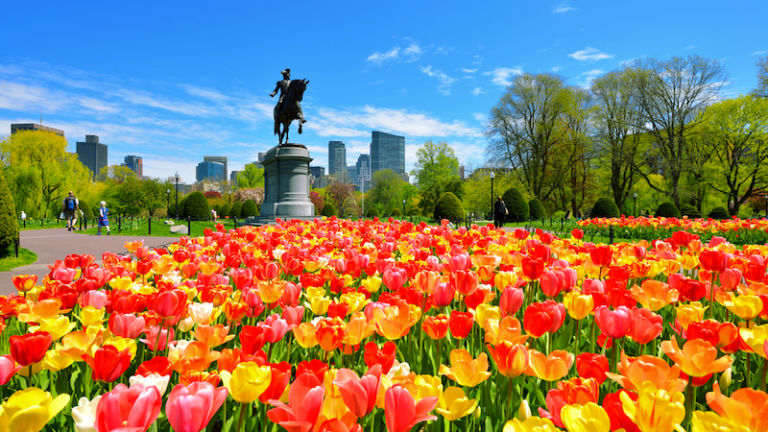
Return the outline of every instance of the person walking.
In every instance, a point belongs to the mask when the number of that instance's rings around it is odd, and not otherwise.
[[[505,217],[508,213],[508,210],[501,196],[498,196],[496,201],[494,205],[494,224],[495,228],[500,228],[503,226]]]
[[[105,201],[101,201],[100,204],[98,220],[98,234],[96,235],[101,235],[102,227],[106,227],[107,235],[111,235],[110,230],[108,216],[109,209],[106,206]]]
[[[67,222],[67,231],[75,231],[75,224],[77,220],[77,216],[79,209],[79,202],[74,195],[73,191],[69,191],[63,202],[63,209],[64,216]]]

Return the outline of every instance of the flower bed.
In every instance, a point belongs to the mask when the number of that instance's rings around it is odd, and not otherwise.
[[[546,233],[508,232],[487,227],[459,228],[397,222],[330,220],[287,222],[275,227],[206,230],[205,237],[184,238],[167,249],[149,250],[140,242],[126,244],[127,255],[105,253],[99,266],[92,256],[71,255],[55,265],[43,282],[23,275],[13,279],[20,295],[0,298],[3,323],[0,381],[3,401],[0,430],[157,431],[242,430],[337,431],[411,431],[417,425],[427,430],[538,431],[671,431],[680,426],[692,430],[768,431],[768,396],[765,392],[768,349],[768,247],[752,245],[737,247],[717,237],[706,243],[683,231],[672,240],[596,246],[576,238],[560,239]]]

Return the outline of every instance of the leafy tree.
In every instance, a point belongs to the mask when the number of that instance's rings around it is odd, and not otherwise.
[[[416,179],[415,183],[419,190],[420,199],[419,206],[423,214],[427,215],[432,214],[437,201],[446,192],[451,192],[459,198],[463,195],[462,183],[459,174],[459,163],[454,151],[446,142],[435,143],[429,141],[417,150],[417,161],[411,173]]]
[[[715,101],[725,78],[725,72],[718,61],[695,56],[685,58],[675,57],[669,60],[663,61],[652,59],[636,63],[632,68],[633,82],[641,115],[640,123],[653,140],[653,155],[658,156],[659,166],[666,180],[666,184],[654,184],[648,175],[653,171],[653,165],[643,170],[637,170],[649,186],[661,193],[672,197],[676,207],[681,205],[680,181],[689,164],[686,158],[691,133],[699,125],[698,114],[708,105]]]
[[[86,200],[79,200],[79,208],[82,213],[83,217],[90,220],[94,218],[94,215],[90,205],[88,204]]]
[[[234,203],[231,207],[229,212],[229,216],[233,218],[239,218],[241,217],[241,213],[242,203],[238,201]]]
[[[0,172],[0,257],[5,256],[18,237],[19,233],[16,210],[14,202],[2,172]]]
[[[138,179],[137,175],[134,171],[127,167],[119,165],[110,165],[102,168],[96,177],[96,181],[108,183],[123,183],[129,178],[133,178]]]
[[[526,188],[543,201],[564,184],[565,174],[564,165],[555,166],[555,158],[562,150],[563,114],[569,109],[568,93],[563,82],[559,77],[549,74],[524,74],[516,77],[491,113],[488,134],[490,142],[489,150],[495,159],[505,162],[512,167]]]
[[[332,203],[330,202],[326,202],[321,212],[321,215],[329,217],[337,215],[336,214],[336,209]]]
[[[219,216],[220,217],[229,216],[230,212],[230,207],[227,203],[223,204],[217,213]]]
[[[510,188],[513,187],[519,190],[525,189],[515,174],[501,171],[496,171],[493,183],[494,188],[493,193],[497,196],[492,196],[491,187],[490,170],[475,170],[464,182],[464,194],[462,201],[464,209],[468,212],[478,216],[485,215],[491,215],[492,211],[493,203],[498,195]]]
[[[619,210],[614,201],[610,198],[603,197],[598,199],[595,203],[590,213],[590,217],[603,217],[612,218],[619,217]]]
[[[342,216],[348,214],[355,205],[355,201],[353,196],[354,188],[354,184],[347,184],[336,181],[334,181],[328,186],[327,191],[330,196],[330,200],[335,204],[335,210],[337,210],[337,215]]]
[[[553,196],[560,196],[562,202],[569,201],[569,205],[573,212],[576,212],[582,207],[589,196],[592,189],[590,185],[594,182],[594,176],[592,172],[594,153],[594,143],[590,126],[592,115],[594,110],[591,96],[587,90],[569,87],[564,92],[567,108],[563,114],[562,125],[563,130],[560,149],[553,158],[553,164],[554,172],[565,172],[565,187],[555,190]],[[563,192],[567,192],[567,196],[563,196]]]
[[[325,203],[323,197],[317,191],[313,190],[311,191],[310,192],[310,200],[313,204],[315,208],[315,214],[321,214],[321,212],[323,208]]]
[[[531,219],[536,220],[544,218],[548,215],[541,201],[535,198],[528,202],[529,210],[529,214]]]
[[[18,131],[0,143],[0,161],[3,167],[3,172],[8,181],[14,201],[32,217],[58,215],[61,210],[62,201],[69,189],[75,191],[76,196],[81,196],[92,187],[90,171],[78,160],[76,155],[67,152],[67,143],[64,138],[51,132],[39,131]]]
[[[264,168],[259,168],[253,164],[246,164],[243,171],[237,174],[237,188],[249,188],[264,187]]]
[[[247,200],[242,205],[240,213],[243,218],[254,216],[259,216],[259,208],[257,204],[252,200]]]
[[[115,213],[137,216],[144,214],[153,216],[156,210],[160,208],[164,208],[166,204],[166,185],[154,180],[140,180],[135,177],[126,177],[122,183],[116,183],[109,187],[105,192],[108,202],[112,203],[112,207]],[[180,210],[183,208],[180,202]]]
[[[390,169],[384,169],[374,173],[372,181],[372,188],[366,195],[367,200],[366,206],[370,208],[376,206],[378,210],[382,210],[376,215],[386,215],[391,214],[392,210],[401,206],[404,187],[406,183],[401,176]]]
[[[725,100],[708,107],[701,117],[701,139],[703,146],[712,156],[711,161],[715,178],[710,185],[713,189],[724,194],[730,204],[728,209],[731,215],[737,215],[741,206],[751,197],[768,188],[768,113],[768,99],[749,96],[743,96],[735,99]]]
[[[464,219],[465,213],[460,201],[456,195],[451,192],[446,192],[440,197],[435,205],[434,214],[434,219],[439,220],[445,219],[454,222]]]
[[[756,89],[753,91],[753,95],[757,97],[768,98],[768,56],[764,56],[757,61],[758,73],[757,75],[758,81]]]
[[[201,192],[193,192],[185,198],[185,216],[189,217],[193,220],[206,220],[210,218],[210,208],[207,201]]]
[[[530,214],[529,204],[517,188],[510,188],[503,194],[502,198],[508,210],[508,214],[505,219],[514,222],[518,222],[527,221]]]

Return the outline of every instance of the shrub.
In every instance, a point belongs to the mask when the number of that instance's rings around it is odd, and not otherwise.
[[[379,215],[377,210],[373,207],[369,207],[366,211],[366,216],[371,218],[378,217]]]
[[[221,197],[221,193],[217,191],[206,191],[204,194],[205,198],[219,198]]]
[[[336,215],[336,210],[333,204],[329,202],[326,202],[323,207],[321,213],[322,216],[325,216],[330,217]]]
[[[530,219],[536,220],[545,218],[547,216],[546,211],[541,201],[537,198],[533,198],[528,203],[529,207]]]
[[[446,192],[440,197],[436,203],[434,213],[435,219],[439,220],[446,219],[455,222],[464,219],[465,212],[461,203],[457,196],[451,192]]]
[[[184,215],[191,218],[193,220],[206,220],[210,218],[210,207],[204,195],[200,192],[193,192],[185,198]]]
[[[402,217],[402,211],[400,208],[396,207],[391,211],[390,216],[395,217]]]
[[[726,219],[730,218],[730,216],[727,210],[723,207],[716,207],[709,212],[707,216],[710,218],[715,219]]]
[[[82,212],[82,216],[87,219],[90,220],[94,218],[94,214],[92,210],[90,205],[85,201],[80,199],[79,203],[79,207]]]
[[[682,216],[688,216],[688,217],[693,219],[697,218],[701,218],[701,213],[693,206],[689,204],[685,204],[681,206],[680,212]]]
[[[619,210],[615,203],[612,199],[608,198],[599,198],[595,203],[590,213],[590,217],[594,218],[597,217],[609,217],[607,218],[619,217]]]
[[[19,237],[19,229],[18,225],[15,205],[11,194],[1,170],[0,173],[0,256],[4,256]]]
[[[529,204],[522,195],[516,188],[510,188],[504,193],[502,198],[508,210],[508,215],[506,216],[506,220],[512,222],[520,222],[527,221],[530,213]],[[497,199],[494,196],[494,206]]]
[[[240,202],[235,202],[231,207],[229,211],[229,216],[232,218],[239,218],[241,217],[241,213],[242,203]]]
[[[221,217],[229,216],[230,212],[230,206],[227,204],[223,204],[217,214]]]
[[[677,208],[674,203],[669,202],[665,202],[660,204],[656,211],[654,215],[657,217],[669,217],[680,218],[680,212]]]
[[[244,202],[241,208],[240,212],[241,218],[245,218],[259,215],[259,209],[255,201],[249,199]]]

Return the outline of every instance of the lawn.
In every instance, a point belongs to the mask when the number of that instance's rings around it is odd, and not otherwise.
[[[27,249],[20,248],[19,253],[19,257],[15,257],[13,251],[11,250],[9,255],[3,258],[0,258],[0,271],[8,271],[16,268],[22,266],[34,263],[37,259],[37,255],[33,252]]]

